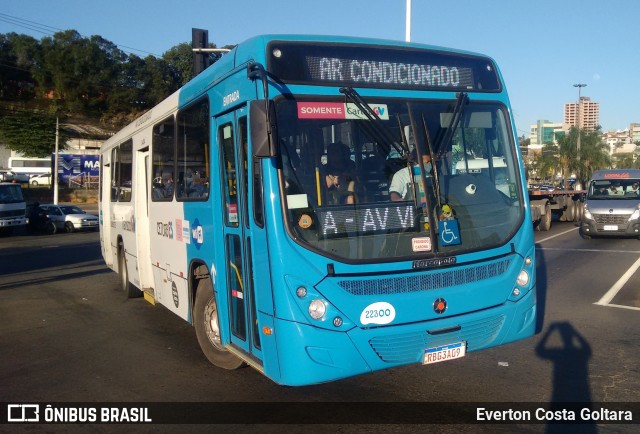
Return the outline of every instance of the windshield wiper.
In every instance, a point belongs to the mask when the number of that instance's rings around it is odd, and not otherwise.
[[[374,111],[370,107],[359,94],[356,90],[351,87],[343,87],[338,90],[344,94],[347,99],[351,100],[357,107],[368,119],[372,128],[370,130],[385,148],[385,152],[388,156],[392,146],[400,155],[409,153],[407,145],[401,141],[399,146],[391,133],[383,123],[378,114]]]
[[[468,103],[468,94],[463,92],[458,93],[456,103],[453,110],[451,120],[447,129],[444,135],[441,140],[437,143],[434,149],[438,157],[442,154],[441,149],[447,149],[449,144],[452,139],[455,132],[462,116],[464,108]]]

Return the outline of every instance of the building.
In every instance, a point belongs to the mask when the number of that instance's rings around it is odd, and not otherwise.
[[[82,139],[74,138],[66,141],[66,147],[59,149],[61,153],[80,155],[99,155],[100,147],[103,142],[102,140]],[[11,150],[4,144],[0,142],[0,169],[9,169],[9,158],[24,157],[21,153]]]
[[[580,97],[580,102],[566,103],[564,106],[564,122],[567,126],[567,129],[571,127],[577,127],[589,131],[594,131],[598,125],[599,127],[599,103],[591,101],[589,97]]]
[[[538,120],[536,124],[531,125],[529,140],[530,139],[529,148],[534,150],[541,149],[544,144],[549,143],[557,144],[557,139],[566,133],[563,128],[564,127],[562,123],[553,123],[547,120]]]
[[[638,123],[631,123],[629,129],[629,133],[631,142],[635,144],[636,143],[640,143],[640,124]]]
[[[630,130],[626,130],[620,131],[609,131],[602,134],[602,141],[608,145],[609,155],[624,153],[630,153],[634,152],[635,148],[635,144],[631,140]]]

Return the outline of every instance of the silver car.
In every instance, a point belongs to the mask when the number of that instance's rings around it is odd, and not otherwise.
[[[98,217],[92,214],[87,213],[79,207],[71,205],[60,205],[46,204],[39,206],[53,222],[58,230],[64,230],[69,233],[78,230],[98,230],[99,226]]]
[[[595,171],[590,182],[585,204],[583,217],[580,226],[580,234],[584,239],[588,239],[592,236],[622,237],[640,237],[640,169],[613,169]]]

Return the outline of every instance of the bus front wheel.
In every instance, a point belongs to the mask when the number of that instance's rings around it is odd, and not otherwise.
[[[244,362],[228,351],[222,344],[220,334],[220,325],[217,304],[210,279],[201,279],[198,284],[194,309],[193,317],[197,338],[203,352],[209,361],[216,366],[226,369],[231,370],[239,368],[243,366]]]

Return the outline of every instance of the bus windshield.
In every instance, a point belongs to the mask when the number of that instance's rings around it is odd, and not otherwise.
[[[402,101],[376,98],[366,102],[380,121],[369,118],[353,104],[340,100],[280,100],[277,105],[277,119],[280,148],[281,185],[289,234],[298,242],[326,256],[350,262],[378,260],[407,260],[428,256],[436,252],[451,254],[494,247],[505,243],[522,223],[524,204],[520,186],[517,158],[505,106],[498,103],[470,103],[462,109],[459,122],[453,122],[455,101]],[[446,132],[453,124],[455,131]]]

